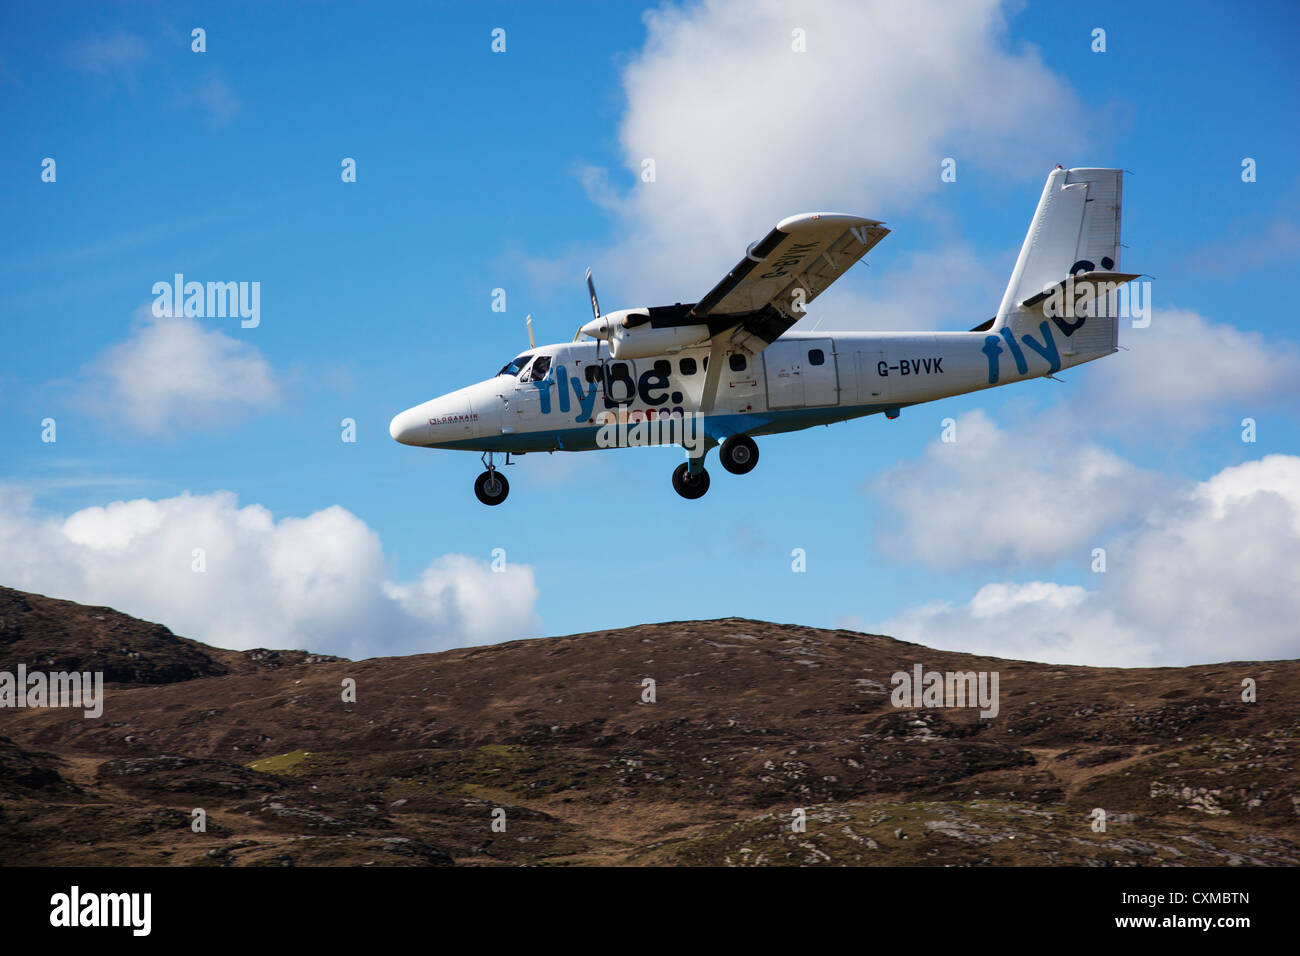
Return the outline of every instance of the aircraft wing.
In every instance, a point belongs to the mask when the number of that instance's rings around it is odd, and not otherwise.
[[[806,306],[879,242],[889,231],[879,221],[837,213],[811,213],[793,216],[781,221],[765,238],[751,246],[745,257],[693,307],[690,322],[706,321],[710,328],[719,330],[713,337],[756,354],[795,324],[803,316]]]

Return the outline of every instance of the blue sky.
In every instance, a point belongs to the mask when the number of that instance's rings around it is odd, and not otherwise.
[[[1294,52],[1300,18],[1292,4],[1096,4],[1074,17],[1049,4],[914,9],[721,3],[643,8],[633,4],[9,4],[0,9],[0,90],[6,134],[0,176],[9,253],[0,264],[0,311],[5,327],[0,410],[0,581],[159,619],[188,636],[242,646],[283,642],[362,655],[727,614],[871,630],[987,653],[1105,663],[1172,663],[1297,654],[1293,608],[1261,597],[1290,589],[1296,534],[1265,538],[1257,570],[1210,607],[1192,609],[1248,519],[1170,506],[1215,479],[1285,529],[1298,440],[1296,335],[1289,284],[1300,260],[1300,90]],[[397,446],[385,428],[395,411],[489,375],[525,345],[524,314],[533,313],[539,341],[568,340],[588,315],[582,270],[592,264],[605,309],[694,300],[783,215],[828,208],[886,219],[894,232],[810,312],[823,329],[968,328],[992,315],[1048,170],[1056,163],[1124,167],[1124,266],[1153,276],[1153,328],[1120,331],[1129,351],[1062,376],[909,409],[894,423],[878,417],[764,440],[758,470],[740,479],[714,468],[713,490],[697,503],[677,498],[668,480],[679,454],[663,448],[520,460],[504,507],[482,508],[471,495],[478,456]],[[1063,529],[1027,547],[1020,531],[927,521],[924,495],[979,503],[990,490],[1076,480],[1080,448],[1109,465],[1069,509],[1049,501],[1024,521]],[[147,315],[153,284],[180,272],[192,279],[260,282],[260,325],[205,318],[176,342]],[[948,416],[993,455],[945,460],[935,443]],[[210,535],[222,555],[196,584],[190,556]],[[885,30],[913,39],[912,62],[890,66]],[[1115,556],[1104,587],[1089,566],[1096,546]],[[639,185],[640,156],[658,157],[658,182]],[[1142,602],[1154,587],[1167,588],[1181,611]],[[1228,622],[1259,640],[1216,645]],[[1180,576],[1167,570],[1183,550],[1203,557]],[[957,183],[938,181],[942,158],[957,159]],[[789,49],[793,28],[807,28],[807,53]],[[356,158],[357,182],[340,181],[342,158]],[[341,419],[356,419],[357,442],[340,441]],[[807,552],[807,573],[791,572],[792,548]],[[191,28],[206,30],[206,53],[191,51]],[[1242,418],[1257,420],[1257,441],[1241,441]],[[490,576],[497,547],[514,573]],[[491,311],[492,289],[506,289],[507,311]],[[41,441],[44,418],[57,421],[57,442]],[[1091,50],[1093,28],[1106,29],[1106,52]],[[56,182],[41,181],[43,158],[56,160]],[[1257,162],[1257,182],[1241,181],[1245,157]],[[506,52],[489,49],[496,27],[506,30]]]

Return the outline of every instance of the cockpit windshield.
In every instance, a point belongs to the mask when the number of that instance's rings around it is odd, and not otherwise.
[[[498,373],[499,377],[501,375],[517,376],[533,357],[531,353],[521,355],[514,359],[502,368]]]

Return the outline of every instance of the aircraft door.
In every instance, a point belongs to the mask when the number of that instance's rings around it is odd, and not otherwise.
[[[805,405],[811,406],[821,406],[839,404],[839,385],[837,371],[837,361],[833,341],[829,339],[804,340],[803,344]]]
[[[800,360],[802,342],[777,340],[769,345],[762,353],[766,376],[768,407],[773,408],[798,407],[805,405],[805,390]]]
[[[890,398],[891,389],[888,368],[884,352],[879,350],[866,350],[854,352],[857,383],[858,403],[864,405],[883,404]]]
[[[770,408],[823,406],[837,404],[839,400],[839,385],[832,339],[793,339],[775,341],[763,351],[767,383],[768,403]]]

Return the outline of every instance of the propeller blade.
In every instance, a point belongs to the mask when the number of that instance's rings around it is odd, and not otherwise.
[[[526,315],[526,323],[528,332],[529,348],[534,350],[535,344],[531,314]]]
[[[586,272],[586,281],[593,312],[593,318],[600,319],[600,312],[596,293],[592,276],[591,270],[589,267]]]

